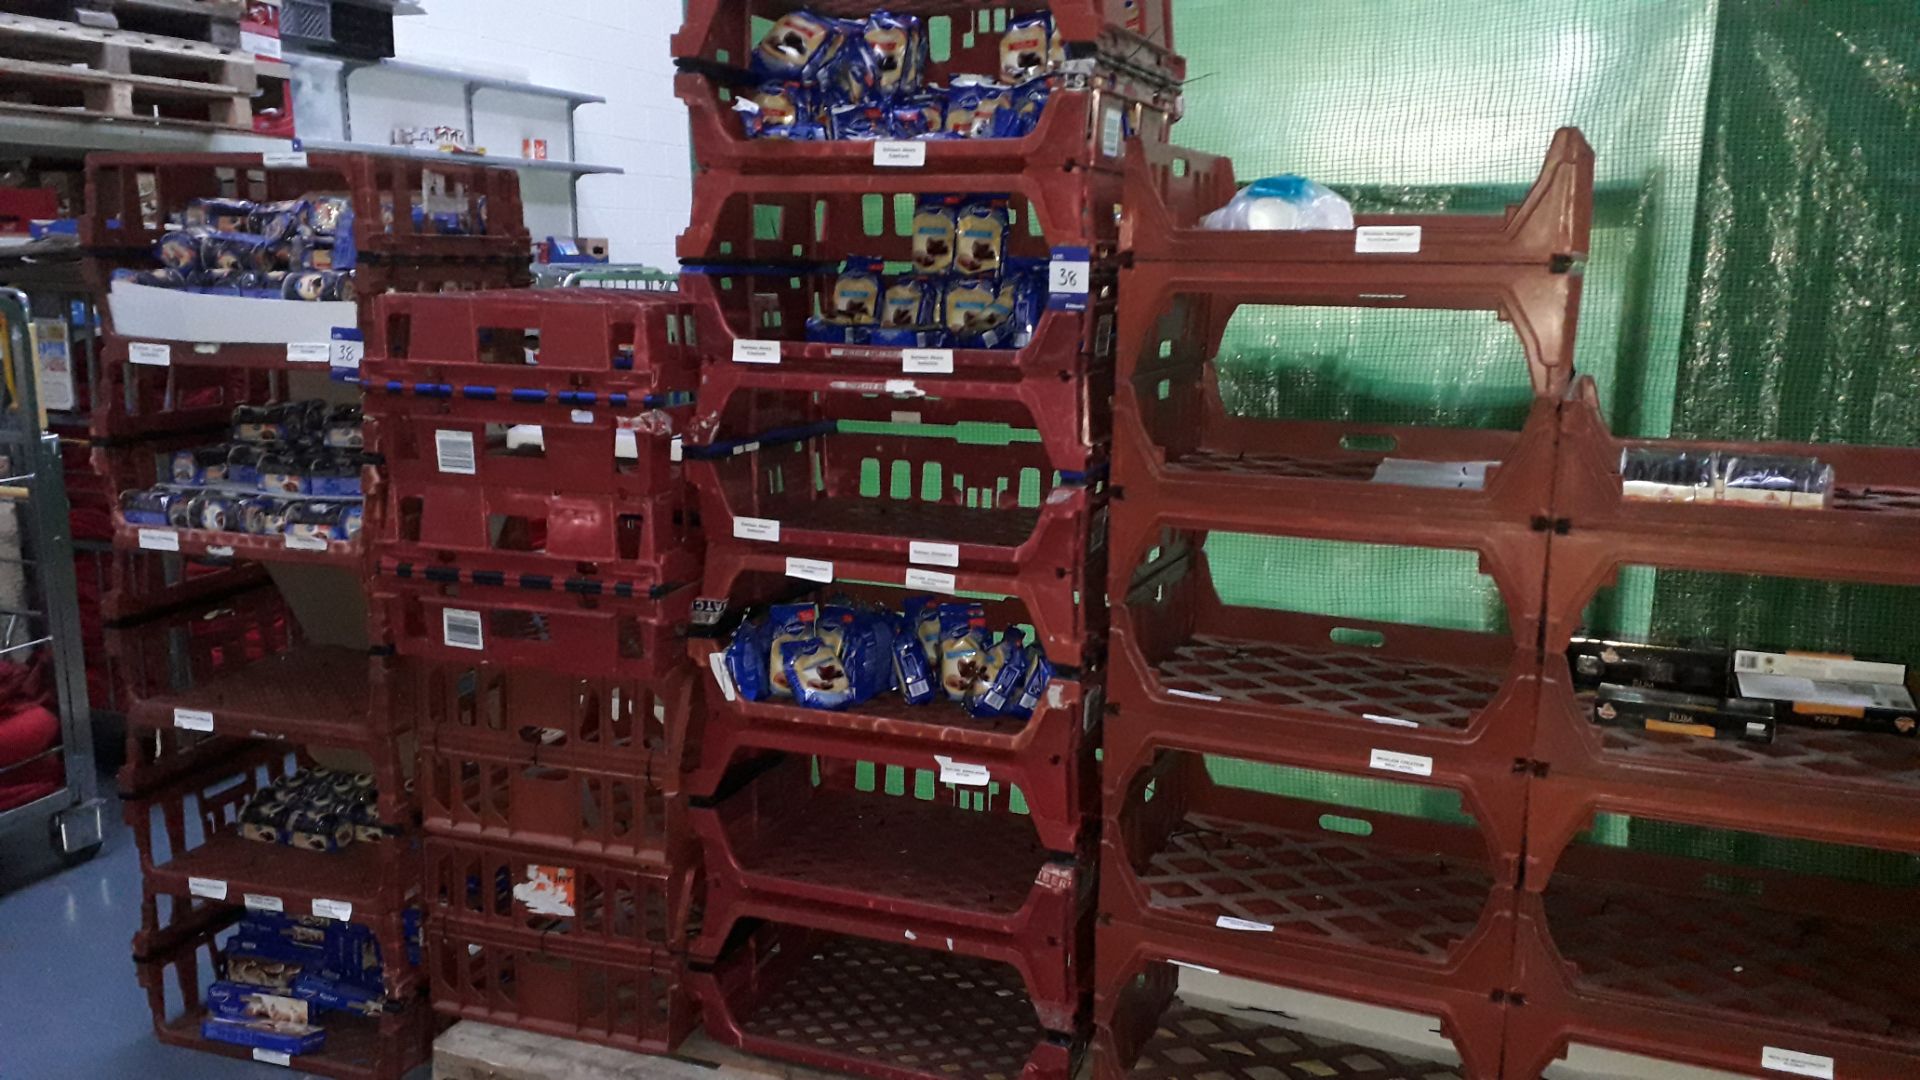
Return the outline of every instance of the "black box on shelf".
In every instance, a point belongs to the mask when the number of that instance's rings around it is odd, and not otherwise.
[[[1603,683],[1599,688],[1594,707],[1594,721],[1603,725],[1711,739],[1727,739],[1763,743],[1773,742],[1776,723],[1775,703],[1742,698],[1725,698]]]
[[[1688,648],[1577,638],[1570,643],[1568,657],[1576,690],[1595,690],[1603,684],[1670,691],[1723,698],[1729,694],[1731,657],[1727,650]]]

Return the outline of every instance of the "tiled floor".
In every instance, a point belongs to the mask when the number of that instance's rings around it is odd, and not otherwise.
[[[101,853],[86,865],[39,876],[56,864],[24,835],[11,837],[0,851],[0,1002],[0,1080],[291,1080],[306,1073],[164,1046],[154,1039],[145,994],[138,982],[128,949],[139,917],[139,879],[136,851],[116,805],[107,808],[108,833]]]

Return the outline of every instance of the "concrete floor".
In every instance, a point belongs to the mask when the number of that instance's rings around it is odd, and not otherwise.
[[[101,853],[90,862],[61,872],[57,861],[25,835],[12,837],[0,852],[0,1002],[0,1080],[286,1080],[311,1074],[162,1045],[154,1038],[145,993],[138,983],[128,949],[139,918],[140,889],[136,850],[116,802],[107,809],[107,834]],[[102,781],[104,791],[114,790],[111,778]]]

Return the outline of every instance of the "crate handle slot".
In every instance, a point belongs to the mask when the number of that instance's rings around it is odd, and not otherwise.
[[[1320,816],[1319,823],[1322,828],[1327,831],[1362,837],[1370,836],[1373,832],[1373,825],[1366,820],[1338,815],[1328,813]]]
[[[1394,436],[1382,434],[1345,434],[1340,440],[1341,449],[1356,452],[1379,453],[1390,453],[1398,447],[1398,441]]]
[[[1345,627],[1336,627],[1329,631],[1329,639],[1339,645],[1354,647],[1377,648],[1384,646],[1386,639],[1385,634],[1379,631]]]

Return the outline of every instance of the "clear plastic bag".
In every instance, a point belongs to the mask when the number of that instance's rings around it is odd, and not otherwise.
[[[1226,231],[1320,230],[1352,230],[1355,226],[1351,205],[1334,191],[1303,177],[1290,174],[1258,180],[1239,191],[1227,205],[1202,219],[1202,228]]]

